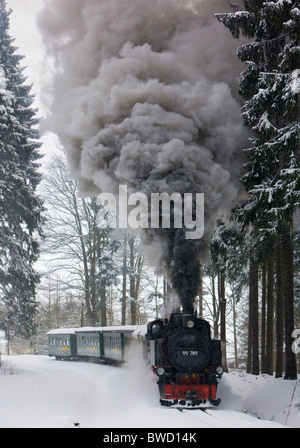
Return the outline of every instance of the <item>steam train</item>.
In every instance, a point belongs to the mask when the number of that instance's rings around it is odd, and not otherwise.
[[[174,313],[167,319],[161,319],[150,322],[145,326],[101,327],[86,327],[74,329],[59,329],[48,332],[48,339],[49,355],[62,360],[84,360],[117,364],[124,363],[127,349],[132,343],[143,344],[145,358],[158,378],[161,405],[172,407],[200,407],[206,404],[217,406],[222,402],[217,396],[218,379],[223,375],[220,341],[211,339],[209,323],[193,314]]]

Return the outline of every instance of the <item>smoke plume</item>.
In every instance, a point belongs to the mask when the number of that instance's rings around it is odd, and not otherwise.
[[[213,12],[226,12],[227,0],[47,0],[38,20],[48,54],[52,57],[56,67],[51,88],[52,101],[46,127],[58,134],[67,154],[71,175],[78,180],[81,195],[96,195],[101,192],[118,193],[119,185],[127,184],[129,192],[158,193],[205,193],[205,233],[203,239],[186,241],[184,229],[148,229],[142,234],[145,246],[154,258],[158,271],[168,275],[180,299],[184,312],[190,312],[199,287],[199,263],[206,259],[208,243],[217,218],[231,209],[238,196],[238,178],[241,166],[241,149],[245,144],[245,132],[240,115],[240,107],[235,90],[235,78],[241,70],[235,57],[235,44],[230,34],[214,17]]]

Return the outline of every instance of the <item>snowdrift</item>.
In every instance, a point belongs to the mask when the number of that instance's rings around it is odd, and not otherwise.
[[[0,428],[165,428],[267,428],[300,427],[300,381],[286,381],[263,375],[255,376],[236,371],[223,375],[218,392],[223,401],[218,409],[197,410],[180,412],[175,409],[165,409],[160,406],[158,392],[154,377],[140,360],[139,354],[135,353],[128,364],[122,368],[78,362],[65,362],[42,356],[28,356],[2,357],[2,368],[0,368]]]

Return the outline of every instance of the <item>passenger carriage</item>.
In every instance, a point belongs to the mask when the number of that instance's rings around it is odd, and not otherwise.
[[[48,353],[50,357],[54,356],[58,359],[70,359],[75,358],[77,355],[76,329],[67,329],[58,329],[47,332],[48,338]]]
[[[76,330],[76,334],[77,354],[78,358],[85,359],[93,358],[99,359],[103,356],[103,339],[101,334],[98,328],[84,327]]]
[[[74,329],[59,329],[48,332],[49,356],[54,356],[58,359],[73,359],[99,361],[118,364],[124,362],[126,350],[132,340],[133,333],[139,330],[140,326],[129,326],[103,327],[85,327]]]

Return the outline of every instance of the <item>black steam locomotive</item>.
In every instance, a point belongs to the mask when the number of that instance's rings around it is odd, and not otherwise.
[[[222,356],[220,341],[211,339],[209,323],[193,314],[176,313],[171,315],[170,319],[158,320],[150,322],[147,329],[147,338],[149,342],[149,349],[150,361],[153,371],[157,374],[161,400],[161,404],[165,406],[185,406],[196,407],[207,403],[217,407],[222,401],[216,397],[217,391],[218,379],[223,375]]]

